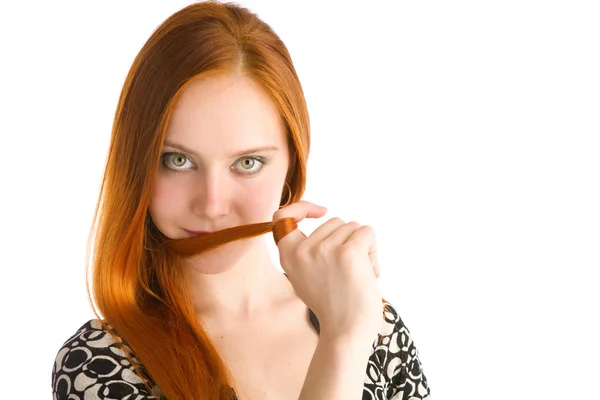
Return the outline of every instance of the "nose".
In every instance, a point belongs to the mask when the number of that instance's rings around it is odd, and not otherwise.
[[[204,171],[199,177],[198,182],[194,190],[194,194],[193,205],[195,214],[203,218],[211,220],[217,220],[223,217],[229,213],[230,191],[230,185],[227,181],[227,177],[221,175],[215,171]]]

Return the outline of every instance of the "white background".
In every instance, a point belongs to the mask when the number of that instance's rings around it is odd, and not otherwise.
[[[242,1],[275,29],[289,48],[304,87],[311,115],[313,140],[305,199],[327,206],[330,214],[372,225],[377,232],[382,269],[381,286],[384,295],[396,306],[416,342],[435,399],[600,399],[600,348],[598,271],[600,264],[600,15],[597,1],[368,1]],[[0,6],[1,205],[0,209],[1,321],[0,391],[2,399],[50,399],[50,375],[55,354],[65,340],[93,315],[85,293],[84,272],[85,246],[103,170],[117,98],[130,64],[150,33],[167,17],[189,1],[145,1],[114,2],[52,1],[2,2]],[[310,232],[316,225],[304,222],[300,227]]]

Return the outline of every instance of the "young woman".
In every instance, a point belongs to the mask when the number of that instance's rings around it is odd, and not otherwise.
[[[430,393],[412,338],[392,305],[381,298],[377,284],[379,273],[373,229],[332,217],[307,237],[294,224],[306,218],[321,218],[326,209],[303,200],[309,144],[309,117],[301,86],[286,47],[270,27],[246,9],[233,4],[206,2],[191,5],[170,16],[152,35],[134,61],[123,88],[115,116],[111,142],[93,230],[92,290],[98,317],[84,324],[59,350],[52,373],[54,399],[313,399],[427,399]],[[268,255],[266,232],[273,230],[278,246],[283,275]]]

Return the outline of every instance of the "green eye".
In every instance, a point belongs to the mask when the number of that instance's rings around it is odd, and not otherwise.
[[[185,163],[186,159],[185,156],[177,154],[170,159],[172,160],[174,165],[178,167],[181,167],[186,164]]]
[[[186,155],[181,153],[171,152],[162,154],[162,164],[169,169],[177,172],[185,169],[189,169],[194,166],[194,165]],[[191,166],[186,167],[187,162]]]
[[[256,160],[251,158],[246,158],[242,160],[241,163],[242,168],[247,169],[252,169],[256,162]]]
[[[256,156],[243,157],[234,164],[234,168],[236,171],[246,175],[253,175],[261,171],[263,166],[266,164],[266,160],[264,158]]]

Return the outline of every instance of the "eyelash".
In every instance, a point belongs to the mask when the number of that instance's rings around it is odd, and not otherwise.
[[[183,153],[177,152],[166,152],[161,155],[161,166],[170,172],[181,173],[187,169],[183,168],[173,168],[167,165],[168,159],[174,155],[182,156],[188,161],[193,164],[195,169],[196,165],[192,162],[190,157]],[[262,171],[262,170],[267,163],[267,161],[264,157],[256,156],[244,156],[237,160],[234,164],[238,163],[242,160],[247,159],[255,160],[253,161],[260,163],[260,167],[256,171],[250,172],[242,172],[234,168],[235,171],[243,175],[248,176],[252,176],[257,174]]]

